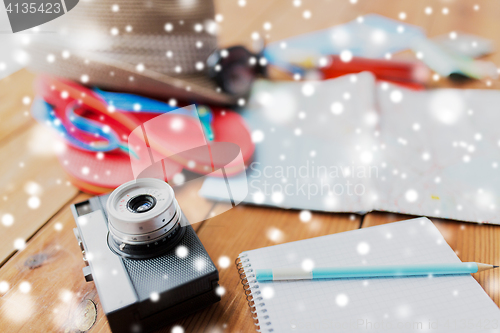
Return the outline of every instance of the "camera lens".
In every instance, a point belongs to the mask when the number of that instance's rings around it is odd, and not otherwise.
[[[135,197],[129,200],[127,204],[127,207],[131,212],[136,213],[144,213],[152,209],[156,204],[156,200],[153,196],[145,194],[143,194]]]
[[[164,181],[151,178],[144,178],[125,183],[112,192],[107,200],[108,230],[109,228],[108,243],[112,251],[123,257],[139,259],[153,257],[173,246],[181,239],[184,232],[182,213],[175,199],[173,189]]]

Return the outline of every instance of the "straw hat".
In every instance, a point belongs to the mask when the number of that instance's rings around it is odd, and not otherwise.
[[[217,25],[214,19],[214,9],[212,1],[202,0],[139,0],[131,1],[88,0],[79,2],[76,7],[61,17],[42,26],[39,33],[33,34],[27,49],[30,59],[30,67],[34,70],[77,81],[84,84],[124,92],[131,92],[164,100],[179,99],[189,102],[199,102],[219,104],[227,104],[235,102],[233,98],[223,93],[207,76],[206,60],[217,47],[216,41]]]

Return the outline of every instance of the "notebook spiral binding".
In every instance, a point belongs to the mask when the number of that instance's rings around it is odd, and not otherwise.
[[[241,254],[235,261],[236,265],[249,307],[252,314],[252,318],[256,327],[257,332],[274,332],[272,328],[266,328],[263,326],[270,326],[269,316],[266,314],[267,310],[263,301],[264,300],[259,289],[259,285],[256,279],[247,254]],[[262,313],[261,320],[259,321],[257,313]],[[251,291],[253,288],[254,292]]]

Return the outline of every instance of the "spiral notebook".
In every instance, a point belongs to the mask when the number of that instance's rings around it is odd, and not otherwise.
[[[257,326],[261,332],[455,332],[500,332],[500,310],[471,275],[460,275],[425,277],[351,279],[302,281],[256,282],[254,272],[259,268],[383,265],[461,262],[431,221],[426,218],[418,218],[394,223],[278,245],[240,253],[238,265]]]

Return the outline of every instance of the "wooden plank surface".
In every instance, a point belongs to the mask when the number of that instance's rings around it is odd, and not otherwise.
[[[81,251],[78,246],[72,230],[75,226],[71,212],[67,205],[57,214],[30,240],[29,245],[25,250],[19,252],[0,269],[0,281],[8,283],[8,287],[0,299],[0,326],[4,332],[28,331],[39,332],[60,331],[76,331],[79,317],[83,312],[77,310],[83,300],[91,299],[94,304],[99,304],[97,293],[92,283],[85,283],[82,273],[83,262]],[[96,326],[106,326],[107,322],[99,305],[96,305],[98,319]],[[72,201],[77,202],[85,200],[89,195],[81,194]]]
[[[432,221],[444,237],[447,242],[457,255],[464,262],[476,262],[500,265],[500,226],[496,225],[480,224],[431,218]],[[500,274],[499,269],[473,274],[474,277],[498,306],[500,306]],[[365,215],[362,226],[364,228],[407,219],[414,218],[416,216],[388,213],[376,212]]]
[[[0,144],[4,142],[17,131],[34,122],[29,114],[29,108],[34,96],[33,84],[34,74],[24,69],[23,69],[1,80],[0,81]]]
[[[0,196],[0,215],[2,222],[0,226],[0,263],[6,260],[24,241],[28,239],[72,198],[78,193],[77,189],[67,182],[65,174],[52,149],[51,132],[43,126],[37,124],[19,132],[18,135],[7,141],[4,145],[0,145]]]
[[[32,97],[32,74],[23,70],[0,82],[0,218],[9,213],[15,220],[9,228],[0,223],[0,263],[14,252],[14,239],[28,240],[27,247],[13,256],[0,269],[0,280],[9,283],[8,291],[0,295],[0,330],[7,332],[59,331],[66,332],[86,331],[89,326],[92,332],[110,332],[94,287],[83,280],[81,255],[71,230],[75,225],[67,203],[84,199],[74,187],[65,185],[64,173],[53,154],[35,154],[29,148],[34,138],[44,138],[45,134],[25,113],[29,107],[23,103],[23,96]],[[430,37],[456,31],[475,33],[494,40],[498,47],[500,40],[500,2],[468,0],[438,2],[430,0],[417,1],[403,0],[397,2],[386,0],[330,1],[301,0],[297,7],[292,0],[254,0],[238,1],[216,0],[217,13],[222,14],[219,41],[222,46],[241,44],[251,46],[257,44],[250,38],[254,31],[264,37],[266,43],[350,21],[361,15],[374,12],[397,20],[400,12],[406,12],[405,22],[422,26]],[[194,226],[220,272],[220,283],[227,290],[221,302],[179,322],[187,332],[253,332],[254,326],[233,261],[239,252],[244,250],[359,228],[360,217],[340,214],[315,214],[309,223],[300,222],[297,211],[241,206]],[[500,227],[432,219],[462,260],[500,263]],[[496,303],[500,304],[499,272],[487,272],[474,276]],[[405,219],[409,216],[373,212],[364,218],[363,227]],[[212,208],[215,214],[228,208],[223,203],[213,207],[209,201],[189,210],[194,219],[203,219]],[[186,188],[178,194],[183,206],[191,200],[195,190]],[[477,81],[459,87],[490,88],[500,87],[496,80],[489,87],[485,81]],[[30,209],[27,202],[31,196],[38,196],[41,202],[37,209]],[[227,268],[217,263],[221,257],[227,257],[231,263]],[[500,56],[498,52],[485,58],[499,63]],[[426,15],[423,11],[426,6],[433,7],[433,15]],[[265,22],[271,23],[271,30],[262,29]],[[450,86],[449,82],[442,80],[437,85]],[[303,18],[306,11],[311,12],[311,19]],[[444,7],[448,8],[449,15],[441,14]],[[472,9],[477,3],[480,7],[479,12]],[[162,332],[170,332],[170,328],[165,328]],[[92,316],[96,310],[95,322]]]

